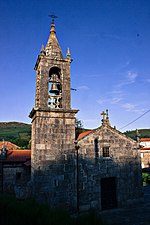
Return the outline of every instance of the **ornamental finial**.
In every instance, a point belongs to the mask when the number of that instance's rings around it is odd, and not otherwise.
[[[48,16],[51,18],[52,18],[52,24],[54,24],[54,20],[57,18],[59,18],[55,15],[53,14]]]

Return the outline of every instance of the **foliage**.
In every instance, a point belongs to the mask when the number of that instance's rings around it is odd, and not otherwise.
[[[76,118],[75,125],[75,130],[76,140],[80,133],[82,133],[85,129],[84,130],[83,125],[82,121]]]
[[[23,123],[15,122],[0,122],[0,140],[1,142],[4,138],[5,141],[9,141],[17,145],[22,148],[27,149],[29,144],[29,142],[31,138],[31,126],[32,125]]]
[[[17,145],[22,149],[29,149],[31,146],[31,124],[28,124],[16,122],[0,122],[0,140],[1,142],[4,138],[5,141],[9,141]],[[83,123],[81,120],[77,119],[76,120],[75,125],[76,137],[77,140],[78,135],[83,132],[89,130],[84,128],[83,127]],[[141,138],[146,137],[150,137],[150,129],[141,129],[139,130],[140,136]],[[126,131],[124,134],[133,139],[136,140],[136,131],[134,130],[132,131]]]
[[[17,145],[22,149],[30,149],[31,147],[31,126],[32,125],[23,123],[15,122],[0,122],[0,140],[1,142],[4,138],[5,141],[9,141]],[[87,130],[83,128],[83,124],[81,120],[77,119],[76,120],[75,124],[76,138],[77,138],[79,134]]]
[[[150,175],[148,173],[144,173],[143,171],[142,176],[143,185],[144,184],[150,184]]]
[[[146,138],[150,137],[150,129],[139,129],[138,132],[139,130],[140,138]],[[133,131],[128,131],[124,132],[125,135],[135,140],[136,140],[136,130],[131,130]]]
[[[14,198],[16,197],[5,195],[1,195],[0,198],[0,224],[10,225],[14,224],[15,225],[67,225],[65,224],[74,225],[104,225],[104,224],[97,213],[96,212],[92,210],[85,214],[77,216],[72,217],[69,213],[69,212],[63,209],[54,209],[50,208],[46,205],[39,204],[34,200],[32,199],[23,201],[19,201]]]
[[[75,123],[75,127],[78,128],[83,128],[83,124],[82,121],[76,118]]]

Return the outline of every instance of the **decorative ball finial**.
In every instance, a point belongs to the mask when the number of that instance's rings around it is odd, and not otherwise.
[[[70,59],[70,49],[68,47],[66,55],[68,59],[69,57]]]
[[[45,51],[45,50],[43,43],[41,49],[40,54],[41,56],[46,54]]]
[[[55,28],[54,19],[59,18],[53,14],[48,16],[51,18],[52,18],[51,27],[50,33],[56,33]]]

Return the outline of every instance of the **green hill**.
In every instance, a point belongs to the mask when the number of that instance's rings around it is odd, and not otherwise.
[[[32,125],[18,122],[0,122],[0,140],[1,142],[4,138],[5,141],[9,141],[17,145],[22,148],[28,148],[29,146],[29,142],[31,138],[31,126]]]
[[[139,129],[138,131],[140,135],[140,138],[146,138],[150,137],[150,129]],[[135,140],[136,140],[136,130],[132,130],[134,131],[128,131],[124,132],[125,135]]]
[[[31,124],[22,123],[18,122],[0,122],[0,140],[1,142],[4,138],[5,141],[9,141],[17,145],[22,148],[30,148],[30,144],[29,143],[31,139]],[[87,130],[89,130],[84,128],[83,128],[81,123],[78,119],[76,122],[76,137],[81,133]],[[150,137],[150,129],[141,129],[139,130],[140,138],[149,137]],[[131,130],[133,131],[128,131],[124,132],[124,134],[133,139],[136,140],[136,130]]]

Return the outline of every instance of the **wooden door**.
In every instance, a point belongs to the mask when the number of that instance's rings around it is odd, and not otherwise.
[[[107,178],[102,178],[101,181],[101,206],[102,210],[110,209],[115,208],[117,207],[117,203],[116,190],[116,178],[114,177],[111,177]]]

